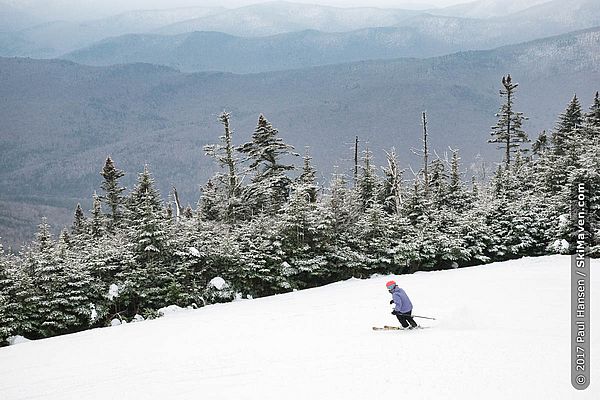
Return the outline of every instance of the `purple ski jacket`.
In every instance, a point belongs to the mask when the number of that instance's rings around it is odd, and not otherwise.
[[[395,305],[395,312],[406,313],[412,311],[413,306],[405,291],[397,286],[391,291]]]

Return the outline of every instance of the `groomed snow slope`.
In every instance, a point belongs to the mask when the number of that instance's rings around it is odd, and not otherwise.
[[[600,262],[593,260],[591,385],[586,392],[576,392],[570,385],[570,349],[569,306],[570,258],[565,255],[516,260],[477,267],[394,277],[414,301],[415,314],[438,317],[437,321],[418,320],[434,328],[415,331],[371,331],[373,325],[394,324],[385,283],[390,277],[346,281],[319,288],[265,298],[212,306],[179,313],[156,320],[92,330],[77,334],[26,343],[0,349],[0,400],[30,399],[127,399],[262,400],[277,399],[597,399],[600,394],[600,314]]]

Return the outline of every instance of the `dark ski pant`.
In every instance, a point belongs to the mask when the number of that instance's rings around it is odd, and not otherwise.
[[[404,328],[408,328],[409,324],[413,327],[417,327],[417,323],[414,320],[411,315],[412,313],[412,309],[411,311],[404,313],[400,314],[400,313],[396,314],[397,318],[402,326]]]

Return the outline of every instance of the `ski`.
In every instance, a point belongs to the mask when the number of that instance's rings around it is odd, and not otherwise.
[[[371,329],[376,330],[402,330],[405,328],[389,326],[379,327],[375,327],[375,326]]]
[[[418,326],[412,329],[395,326],[386,326],[388,325],[381,327],[375,327],[375,325],[372,329],[376,331],[383,330],[413,330],[429,328],[430,327]]]

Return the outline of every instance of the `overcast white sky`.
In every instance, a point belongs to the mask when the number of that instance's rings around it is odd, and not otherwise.
[[[217,6],[233,8],[251,4],[267,2],[267,0],[0,0],[0,3],[7,3],[27,10],[48,18],[62,17],[67,19],[96,17],[119,13],[125,11],[139,9],[156,9],[198,6]],[[363,6],[393,8],[420,8],[424,9],[468,2],[473,0],[291,0],[292,2],[346,7]]]

